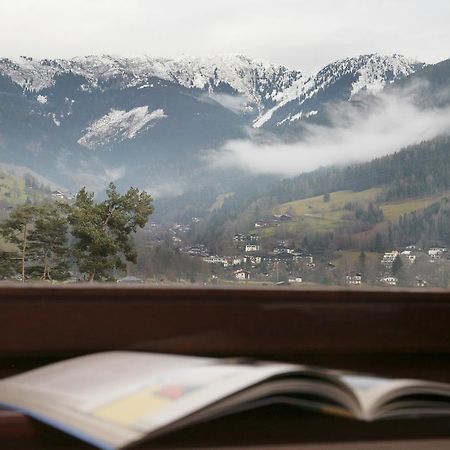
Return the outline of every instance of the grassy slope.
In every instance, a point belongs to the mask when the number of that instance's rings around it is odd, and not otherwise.
[[[27,200],[28,196],[26,187],[24,179],[14,176],[3,173],[0,173],[0,201],[2,201],[12,205],[23,203]]]
[[[226,199],[234,195],[233,191],[228,193],[226,193],[218,195],[215,201],[211,206],[209,209],[209,212],[211,212],[222,207],[225,200]]]
[[[344,217],[349,213],[344,208],[345,204],[349,202],[362,202],[374,200],[381,192],[381,188],[375,188],[368,190],[359,192],[345,191],[340,191],[331,193],[329,202],[323,202],[323,196],[312,197],[307,199],[294,201],[282,204],[274,209],[274,213],[290,213],[295,217],[295,221],[281,225],[291,232],[310,229],[315,231],[322,232],[329,231],[344,225],[349,220]]]
[[[10,206],[14,206],[24,204],[30,196],[36,200],[43,200],[47,196],[41,191],[35,191],[33,192],[26,186],[23,178],[19,176],[11,175],[0,171],[0,221],[4,220],[9,214],[5,207]],[[13,245],[6,243],[0,235],[0,251],[11,251],[15,249]]]
[[[337,252],[336,258],[332,262],[338,267],[344,270],[352,270],[359,266],[359,259],[362,251],[356,250],[345,250],[343,251]],[[373,252],[365,251],[366,264],[370,264],[379,263],[382,257],[382,253]]]
[[[294,220],[283,224],[278,227],[272,227],[261,230],[262,236],[269,236],[273,234],[276,229],[284,231],[288,233],[295,233],[311,231],[324,232],[336,229],[351,223],[350,214],[344,208],[345,204],[349,202],[356,202],[363,203],[376,200],[377,196],[382,192],[382,188],[375,188],[359,192],[347,191],[340,191],[331,193],[330,202],[323,202],[323,196],[312,197],[307,199],[294,201],[282,204],[273,209],[273,213],[289,213],[293,215]],[[448,194],[448,193],[435,196],[419,198],[393,202],[388,202],[379,204],[383,211],[385,220],[377,225],[374,229],[381,229],[385,227],[389,221],[395,221],[403,214],[424,208]]]

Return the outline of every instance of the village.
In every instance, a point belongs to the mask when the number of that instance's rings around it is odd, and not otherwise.
[[[424,249],[417,245],[411,245],[382,253],[337,251],[316,255],[292,239],[268,239],[260,234],[261,227],[274,226],[277,222],[290,220],[289,215],[282,215],[255,222],[253,233],[236,233],[230,237],[226,255],[214,252],[203,243],[189,242],[192,229],[202,220],[194,217],[190,223],[178,223],[168,226],[172,245],[178,252],[201,262],[209,276],[208,282],[217,283],[223,282],[254,283],[293,286],[332,285],[354,287],[362,286],[397,287],[447,287],[450,279],[450,254],[447,247],[439,246]],[[152,222],[149,227],[157,230],[164,227]]]

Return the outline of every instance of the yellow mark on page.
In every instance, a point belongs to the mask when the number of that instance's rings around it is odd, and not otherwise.
[[[334,415],[347,418],[354,418],[355,416],[351,412],[347,411],[340,407],[336,407],[329,405],[324,405],[318,408],[324,413]]]
[[[159,410],[171,402],[171,400],[154,394],[154,390],[150,388],[133,393],[102,406],[93,411],[93,415],[102,419],[122,425],[126,426],[132,424],[141,419]]]

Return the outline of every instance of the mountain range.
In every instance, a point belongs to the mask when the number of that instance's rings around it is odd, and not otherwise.
[[[231,140],[259,137],[284,139],[287,132],[296,135],[299,124],[309,121],[320,121],[329,106],[338,103],[352,103],[398,86],[404,89],[410,80],[425,79],[428,84],[447,87],[450,71],[448,61],[435,65],[429,65],[398,55],[385,56],[373,54],[337,61],[310,75],[287,67],[257,61],[238,55],[198,58],[163,59],[146,57],[124,58],[109,56],[89,56],[70,59],[49,59],[37,60],[27,57],[0,60],[0,163],[27,167],[63,187],[74,190],[83,185],[98,191],[109,181],[116,181],[122,188],[132,185],[148,189],[157,197],[171,196],[190,190],[215,185],[225,192],[238,180],[249,176],[244,171],[210,168],[209,155]]]

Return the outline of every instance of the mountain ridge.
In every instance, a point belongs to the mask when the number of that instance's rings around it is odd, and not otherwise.
[[[228,55],[192,58],[185,56],[176,59],[141,57],[128,58],[109,55],[92,55],[67,59],[44,59],[38,60],[28,57],[21,57],[13,60],[6,58],[0,59],[0,74],[5,75],[24,89],[37,93],[53,86],[57,77],[69,73],[84,77],[88,82],[88,87],[93,88],[101,87],[101,83],[113,79],[121,79],[120,88],[133,87],[148,88],[147,82],[153,78],[177,83],[185,87],[212,90],[221,83],[229,84],[235,91],[258,104],[266,100],[275,100],[278,91],[266,92],[263,87],[270,81],[276,82],[279,91],[289,86],[292,82],[302,78],[301,71],[288,69],[284,66],[254,60],[242,55]]]
[[[345,75],[355,72],[362,76],[353,84],[350,99],[359,92],[365,89],[373,93],[384,87],[383,70],[379,70],[381,65],[385,65],[384,73],[392,71],[392,76],[386,81],[392,81],[411,74],[419,68],[423,68],[425,64],[397,54],[391,55],[368,54],[343,59],[329,64],[306,79],[302,71],[290,69],[283,65],[277,65],[252,59],[242,55],[225,55],[206,57],[155,58],[145,57],[128,58],[109,55],[94,55],[64,59],[35,59],[25,56],[14,59],[4,58],[0,59],[0,75],[5,76],[25,90],[38,93],[55,85],[56,79],[62,75],[71,74],[85,78],[87,82],[83,89],[102,89],[102,83],[114,80],[119,82],[119,88],[134,87],[142,89],[152,87],[147,83],[154,78],[177,83],[184,87],[206,90],[211,93],[222,84],[227,84],[237,93],[244,96],[247,102],[254,104],[259,111],[271,107],[266,113],[267,117],[258,117],[255,121],[255,126],[260,127],[272,116],[273,111],[298,98],[300,104],[331,83],[330,78],[336,77],[336,72],[341,72]]]
[[[215,172],[206,163],[208,155],[231,140],[248,139],[254,135],[285,139],[282,128],[291,126],[295,137],[297,119],[316,120],[329,102],[349,102],[364,94],[378,91],[387,85],[394,85],[420,71],[424,64],[401,56],[364,55],[339,61],[308,77],[302,71],[289,69],[284,66],[255,61],[242,55],[227,55],[215,57],[170,59],[142,57],[138,58],[121,58],[110,56],[89,56],[70,59],[39,60],[23,57],[15,60],[0,58],[0,162],[29,167],[58,184],[74,190],[83,185],[93,190],[101,190],[107,181],[115,181],[124,188],[132,184],[162,195],[176,195],[188,188],[201,188],[216,182],[228,193],[238,178],[246,175],[236,170]],[[271,118],[258,127],[257,121],[271,111]]]
[[[390,55],[381,55],[376,53],[347,58],[330,63],[306,80],[303,85],[299,86],[295,95],[287,95],[276,105],[260,117],[254,124],[258,128],[265,125],[279,126],[288,121],[293,122],[305,116],[318,114],[322,103],[341,101],[350,101],[360,93],[367,93],[372,94],[380,92],[386,85],[407,77],[424,68],[427,64],[396,54]],[[326,93],[334,90],[335,85],[339,84],[347,76],[347,83],[336,92]],[[317,102],[317,97],[325,97]]]

